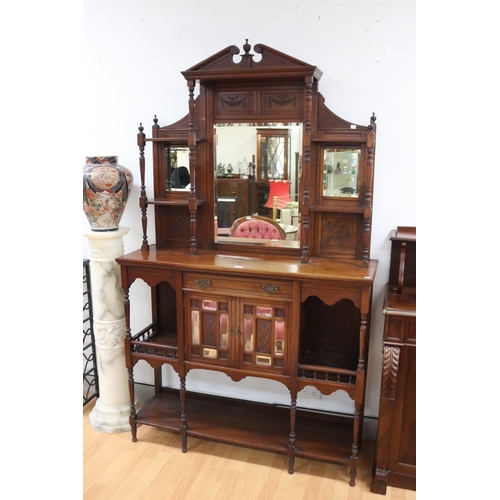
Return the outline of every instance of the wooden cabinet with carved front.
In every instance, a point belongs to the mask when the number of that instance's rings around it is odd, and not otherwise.
[[[135,442],[138,424],[152,425],[181,434],[182,451],[187,452],[190,435],[287,454],[289,473],[293,473],[297,456],[349,465],[348,483],[354,487],[359,453],[361,449],[373,284],[378,262],[370,258],[370,251],[376,123],[372,114],[367,125],[352,124],[330,112],[317,88],[322,70],[261,43],[252,48],[247,41],[241,50],[231,45],[182,72],[188,86],[188,115],[164,127],[154,117],[151,137],[147,137],[141,124],[138,137],[141,192],[140,196],[142,243],[140,249],[119,257],[127,323],[126,356],[131,398],[130,424]],[[272,380],[285,386],[290,396],[289,405],[274,405],[197,393],[189,389],[186,376],[195,369],[223,373],[236,383],[247,377]],[[298,393],[309,385],[326,395],[343,389],[354,402],[354,414],[341,416],[332,412],[311,411],[298,405]],[[139,278],[150,286],[153,322],[137,332],[132,330],[130,289]],[[136,412],[134,401],[134,366],[142,359],[154,368],[155,396]],[[160,369],[168,363],[179,376],[179,390],[163,386]],[[154,198],[148,198],[146,185],[146,148],[151,144]],[[270,212],[266,189],[279,183],[284,192],[273,197],[273,219],[254,216]],[[228,228],[237,215],[249,220],[248,230],[237,235]],[[148,243],[148,207],[154,206],[155,245]],[[188,162],[189,185],[176,180]]]
[[[383,359],[378,428],[371,492],[385,494],[388,486],[416,490],[416,228],[399,227],[391,235],[392,248],[389,281],[386,286],[384,304],[385,322],[383,340]]]
[[[264,279],[258,280],[246,280],[242,283],[228,276],[186,273],[184,277],[184,310],[186,315],[187,333],[186,343],[187,349],[187,364],[188,369],[200,366],[207,368],[221,366],[234,369],[230,374],[234,379],[241,379],[243,374],[239,370],[245,370],[244,376],[251,374],[284,374],[289,372],[286,364],[289,339],[288,327],[292,297],[292,283]],[[228,290],[233,290],[232,296],[227,296]]]

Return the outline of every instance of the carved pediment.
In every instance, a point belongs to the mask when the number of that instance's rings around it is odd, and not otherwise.
[[[239,58],[240,50],[236,45],[229,46],[199,63],[187,70],[182,72],[186,79],[200,80],[230,78],[232,73],[241,79],[242,73],[249,77],[254,74],[260,78],[266,73],[275,78],[282,76],[312,76],[319,80],[323,74],[318,68],[265,45],[257,44],[252,48],[256,54],[250,53],[251,47],[247,40],[243,46],[244,52]],[[257,53],[261,57],[254,57]]]

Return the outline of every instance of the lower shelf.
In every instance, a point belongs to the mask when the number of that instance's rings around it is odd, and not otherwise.
[[[188,426],[188,436],[194,436],[281,453],[288,453],[288,445],[290,425],[290,409],[285,407],[244,401],[192,393],[186,393],[186,410]],[[296,421],[296,447],[295,456],[317,459],[337,463],[349,463],[353,436],[353,418],[297,409]],[[161,394],[153,396],[137,414],[136,420],[138,424],[150,425],[179,433],[181,412],[179,391],[164,388]]]

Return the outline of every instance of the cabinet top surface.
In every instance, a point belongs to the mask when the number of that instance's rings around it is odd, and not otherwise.
[[[395,230],[391,231],[390,241],[416,241],[416,227],[409,227],[405,226],[403,227],[399,227]]]
[[[308,263],[301,263],[296,259],[285,258],[281,256],[274,258],[267,256],[256,256],[250,257],[229,255],[212,252],[202,253],[191,255],[183,251],[163,249],[157,249],[155,245],[151,245],[149,251],[137,250],[116,259],[118,264],[127,266],[176,269],[192,271],[215,272],[222,272],[247,276],[251,275],[295,279],[331,281],[342,281],[357,284],[371,285],[375,277],[378,261],[371,259],[368,264],[358,261],[343,261],[319,258],[311,258]]]

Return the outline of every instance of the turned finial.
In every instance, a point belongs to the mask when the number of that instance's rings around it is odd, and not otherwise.
[[[253,58],[253,54],[250,54],[251,45],[248,43],[248,39],[245,39],[246,43],[243,45],[244,53],[241,57],[241,67],[243,68],[247,68],[251,67]],[[239,53],[239,49],[237,49],[238,51]]]

